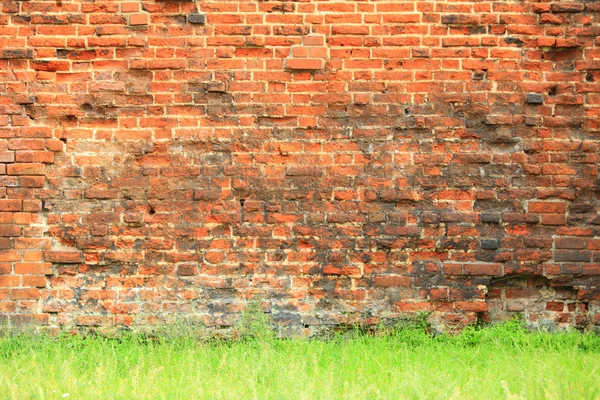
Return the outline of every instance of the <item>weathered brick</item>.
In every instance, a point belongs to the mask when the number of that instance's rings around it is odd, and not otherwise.
[[[463,302],[459,301],[454,303],[455,310],[456,309],[461,311],[478,312],[486,312],[490,309],[488,309],[488,305],[485,301],[467,302]]]
[[[528,211],[532,213],[562,213],[566,212],[566,204],[563,202],[536,201],[535,201],[530,201]]]
[[[192,13],[188,15],[187,19],[188,23],[193,24],[200,24],[202,25],[206,23],[206,14],[198,13]]]
[[[544,225],[565,225],[566,223],[566,216],[563,214],[543,214],[541,219],[541,223]]]
[[[0,151],[0,162],[5,163],[11,163],[15,161],[15,159],[14,152],[10,151]]]
[[[65,264],[79,263],[83,261],[83,254],[79,251],[45,251],[44,254],[44,259],[48,262],[54,263]]]
[[[571,2],[559,2],[551,4],[550,7],[551,11],[555,13],[575,13],[583,11],[585,6],[583,3]]]
[[[498,276],[502,274],[502,265],[495,263],[491,264],[475,263],[474,264],[466,263],[464,266],[464,274],[469,275],[479,275]]]
[[[592,252],[588,251],[574,251],[556,250],[554,253],[554,260],[557,262],[587,262],[591,261]]]
[[[592,308],[582,304],[598,297],[600,249],[598,187],[600,97],[597,93],[599,44],[595,15],[600,9],[594,2],[563,1],[518,3],[449,0],[444,2],[210,2],[195,5],[165,1],[94,2],[73,0],[63,5],[8,1],[0,7],[3,76],[0,106],[0,269],[0,311],[13,314],[19,324],[56,322],[74,325],[148,325],[168,317],[196,318],[219,327],[234,324],[248,300],[259,294],[277,324],[309,324],[309,331],[316,332],[315,325],[348,320],[341,310],[378,310],[358,323],[371,323],[380,317],[399,318],[408,313],[436,310],[436,323],[456,329],[482,318],[503,320],[520,311],[532,321],[549,316],[564,324],[582,324]]]
[[[584,238],[574,237],[556,237],[555,240],[555,247],[558,249],[584,249],[586,246],[586,241]]]
[[[180,276],[194,276],[197,272],[197,266],[194,264],[181,264],[180,266],[179,264],[177,271]]]
[[[526,100],[527,104],[533,104],[537,105],[542,104],[544,100],[543,95],[536,93],[529,93],[528,95],[527,93],[527,98]]]
[[[441,21],[443,24],[460,25],[478,25],[480,19],[479,15],[467,14],[449,14],[447,15],[442,15]]]
[[[326,265],[324,266],[323,267],[323,274],[326,275],[360,275],[361,273],[360,269],[356,267],[349,266],[339,267],[332,265]]]
[[[12,212],[21,211],[22,209],[22,200],[14,199],[15,200],[9,199],[0,199],[0,212],[4,211],[8,211]]]
[[[35,54],[33,49],[2,49],[0,52],[0,59],[33,59]]]
[[[16,163],[7,165],[7,175],[45,175],[45,168],[44,164],[34,163]]]
[[[21,234],[21,228],[16,226],[8,225],[0,225],[0,237],[13,237],[20,236]]]
[[[410,277],[400,276],[376,276],[373,281],[374,286],[389,287],[398,287],[396,286],[405,287],[410,287],[412,283],[412,279]]]
[[[480,243],[481,243],[481,248],[487,250],[494,250],[498,249],[499,245],[498,240],[496,239],[482,239]]]

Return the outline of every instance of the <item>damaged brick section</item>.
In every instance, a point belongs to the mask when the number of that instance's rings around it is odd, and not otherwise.
[[[549,329],[568,327],[598,330],[600,319],[600,9],[597,2],[548,1],[345,2],[178,1],[6,1],[0,8],[0,324],[40,324],[48,329],[153,325],[189,320],[212,329],[231,329],[251,299],[257,299],[285,334],[314,334],[335,325],[388,323],[424,311],[436,330],[453,332],[479,321],[500,321],[521,313],[531,326]]]

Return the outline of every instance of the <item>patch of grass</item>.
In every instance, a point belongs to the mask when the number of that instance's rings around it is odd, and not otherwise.
[[[39,334],[17,334],[0,337],[0,398],[5,399],[206,399],[483,399],[600,399],[600,336],[575,332],[552,334],[542,332],[530,333],[517,322],[480,329],[470,328],[455,336],[432,336],[419,324],[372,334],[340,335],[325,340],[277,339],[256,320],[249,317],[242,341],[199,341],[192,335],[173,335],[155,336],[125,333],[116,338],[66,335],[55,337]]]

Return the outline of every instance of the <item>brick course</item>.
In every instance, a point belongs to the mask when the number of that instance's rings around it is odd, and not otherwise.
[[[255,1],[59,1],[11,0],[0,5],[0,322],[70,327],[144,326],[189,319],[218,329],[234,325],[249,300],[259,298],[264,310],[291,333],[312,334],[327,326],[392,321],[424,310],[435,329],[452,331],[479,321],[500,321],[520,312],[532,326],[594,328],[600,324],[600,177],[600,7],[596,2],[546,1]]]

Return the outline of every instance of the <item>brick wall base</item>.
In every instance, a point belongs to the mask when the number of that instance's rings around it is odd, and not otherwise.
[[[217,328],[233,326],[253,298],[284,330],[308,334],[333,325],[390,322],[424,311],[437,330],[453,331],[480,321],[501,321],[519,313],[534,327],[596,329],[600,324],[600,3],[591,1],[255,1],[154,0],[148,1],[10,1],[0,3],[0,322],[16,325],[35,323],[48,327],[140,327],[186,320]]]

